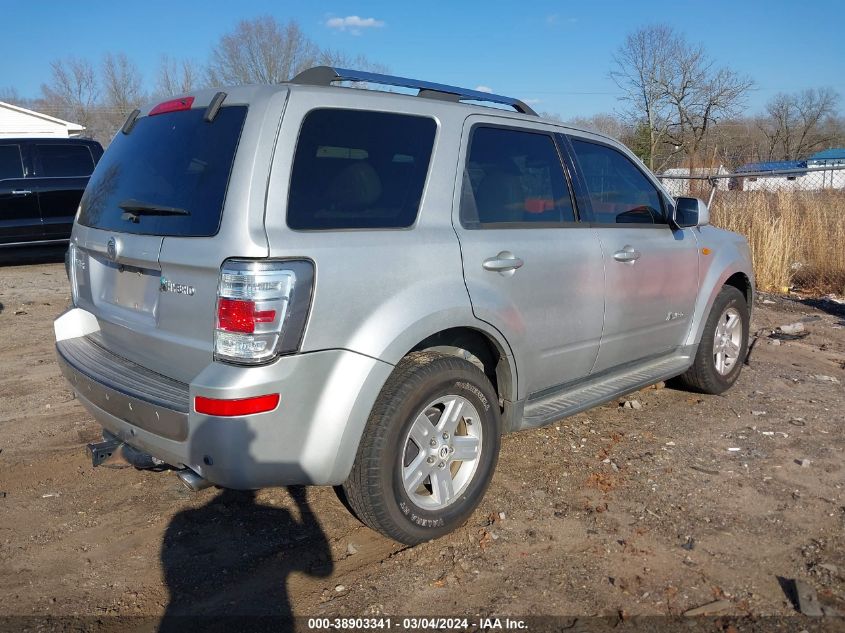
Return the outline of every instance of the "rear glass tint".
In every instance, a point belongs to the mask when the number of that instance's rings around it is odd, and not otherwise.
[[[211,123],[203,120],[204,109],[196,109],[139,118],[129,135],[118,133],[99,162],[82,198],[79,223],[91,227],[129,233],[195,237],[215,235],[219,228],[226,190],[247,110],[247,106],[228,106],[222,108]],[[146,206],[184,210],[187,214],[129,214],[120,206],[139,202]]]
[[[431,156],[436,128],[436,122],[430,118],[390,113],[336,109],[319,109],[309,113],[303,122],[294,159],[287,216],[288,227],[299,230],[401,228],[411,226],[416,220]]]
[[[86,145],[66,143],[68,144],[36,144],[36,157],[40,165],[37,177],[82,177],[89,176],[94,169],[94,161],[90,150]]]

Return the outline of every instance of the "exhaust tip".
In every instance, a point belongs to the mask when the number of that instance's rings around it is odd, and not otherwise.
[[[190,469],[186,468],[177,473],[179,480],[191,491],[197,492],[213,485],[213,484]]]

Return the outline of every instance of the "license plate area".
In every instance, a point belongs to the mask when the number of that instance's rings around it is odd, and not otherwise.
[[[116,263],[92,256],[90,260],[90,268],[91,286],[94,290],[92,299],[97,308],[115,316],[122,316],[125,320],[135,321],[140,320],[155,323],[157,319],[160,294],[161,271]]]

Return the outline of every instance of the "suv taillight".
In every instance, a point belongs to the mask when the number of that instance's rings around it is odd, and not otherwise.
[[[79,269],[85,270],[85,261],[83,253],[80,253],[75,243],[71,242],[68,249],[66,263],[68,276],[71,289],[71,301],[74,308],[77,304],[79,287]]]
[[[239,363],[256,364],[267,362],[279,355],[297,351],[304,329],[310,304],[314,274],[313,263],[304,260],[272,261],[229,260],[223,263],[219,279],[215,335],[215,357],[220,360]]]

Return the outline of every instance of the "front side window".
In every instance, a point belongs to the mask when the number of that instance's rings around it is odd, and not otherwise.
[[[7,145],[0,145],[0,180],[20,178],[24,177],[23,167],[19,145],[13,144]]]
[[[63,144],[37,144],[36,149],[40,165],[39,177],[85,177],[91,174],[95,166],[90,150],[85,145]]]
[[[572,144],[583,174],[591,204],[594,222],[604,224],[666,224],[660,195],[657,189],[639,169],[624,154],[609,146],[572,138]]]
[[[378,229],[410,227],[416,221],[431,157],[437,124],[431,118],[390,113],[340,109],[318,109],[307,114],[302,125],[293,164],[287,213],[287,225],[294,230]]]
[[[548,134],[493,127],[477,127],[473,130],[465,169],[461,201],[461,223],[468,228],[477,228],[485,225],[558,223],[575,222],[574,210],[558,152],[552,137]]]

